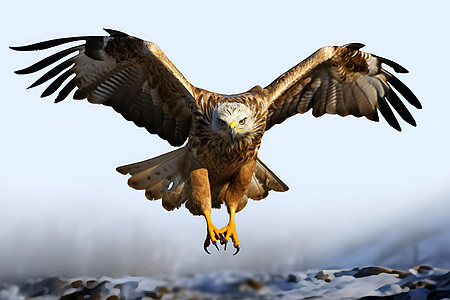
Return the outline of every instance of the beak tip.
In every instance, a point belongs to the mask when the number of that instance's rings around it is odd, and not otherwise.
[[[236,132],[234,128],[233,127],[230,131],[230,136],[232,141],[234,141],[236,134]]]

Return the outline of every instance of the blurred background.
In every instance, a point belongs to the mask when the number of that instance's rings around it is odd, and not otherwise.
[[[449,96],[450,1],[376,1],[276,1],[81,1],[68,4],[57,1],[3,1],[0,5],[0,225],[0,280],[9,280],[39,276],[107,275],[111,276],[191,273],[228,269],[279,272],[297,270],[374,265],[402,268],[423,264],[449,268],[450,262],[450,139]],[[12,71],[26,67],[57,51],[53,50],[28,53],[13,52],[7,46],[28,44],[53,38],[82,35],[104,35],[103,27],[116,29],[158,44],[168,57],[192,84],[215,92],[234,93],[245,91],[257,84],[264,86],[322,46],[361,42],[367,46],[362,50],[394,60],[411,72],[396,76],[412,89],[425,107],[420,111],[407,104],[418,124],[416,129],[401,121],[402,133],[395,131],[383,120],[377,123],[351,117],[324,116],[317,120],[309,113],[292,118],[266,132],[259,156],[291,189],[286,193],[273,193],[260,202],[251,201],[237,217],[237,228],[242,247],[240,254],[233,257],[231,250],[204,254],[202,247],[206,232],[203,218],[192,216],[183,208],[173,212],[164,211],[159,201],[147,202],[143,192],[128,188],[126,177],[114,171],[117,166],[150,158],[171,150],[170,144],[126,121],[110,108],[67,99],[58,105],[53,104],[54,96],[40,100],[43,87],[26,90],[40,75],[17,76]],[[213,211],[216,227],[227,224],[226,209]]]

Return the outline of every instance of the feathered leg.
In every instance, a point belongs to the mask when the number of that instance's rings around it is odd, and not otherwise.
[[[204,243],[204,250],[209,254],[210,254],[207,249],[211,243],[219,250],[217,244],[217,240],[222,239],[218,229],[214,226],[211,220],[211,196],[210,185],[209,181],[208,172],[206,168],[198,168],[190,171],[191,191],[191,198],[196,206],[198,207],[205,218],[207,227],[207,236]]]
[[[237,235],[235,223],[235,213],[241,210],[245,205],[245,202],[243,206],[241,202],[243,198],[246,190],[251,181],[254,172],[256,160],[251,160],[238,171],[232,178],[226,193],[225,199],[230,217],[228,225],[223,228],[219,231],[219,236],[223,234],[223,239],[226,243],[230,237],[236,250],[235,255],[240,251],[240,244]]]

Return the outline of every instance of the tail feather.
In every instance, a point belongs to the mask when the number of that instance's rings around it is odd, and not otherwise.
[[[184,187],[186,182],[185,178],[184,180],[180,177],[176,177],[174,180],[170,181],[166,179],[162,184],[165,188],[163,188],[164,193],[163,196],[163,207],[167,210],[172,210],[180,206],[183,202],[187,200],[187,195],[183,192],[185,192]]]
[[[139,172],[147,169],[151,167],[156,167],[162,163],[175,157],[186,152],[187,150],[187,146],[180,148],[175,150],[161,155],[147,160],[131,164],[118,167],[116,169],[118,172],[124,175],[128,174],[133,175]]]
[[[290,188],[270,170],[258,157],[252,179],[247,189],[246,194],[249,198],[256,200],[260,200],[267,197],[269,191],[272,190],[280,192],[285,192]]]
[[[185,160],[188,149],[186,145],[185,147],[172,151],[148,160],[118,167],[117,171],[124,175],[128,174],[133,175],[129,178],[128,183],[131,187],[139,190],[144,188],[146,191],[145,196],[150,200],[162,199],[164,208],[171,210],[181,205],[186,200],[183,196],[183,189],[186,179],[185,164]]]

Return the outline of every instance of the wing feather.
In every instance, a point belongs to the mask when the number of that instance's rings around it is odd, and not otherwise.
[[[396,118],[388,104],[385,99],[386,98],[380,98],[378,102],[379,106],[379,109],[381,113],[388,123],[390,125],[394,128],[399,131],[401,131],[400,125],[399,124]]]
[[[338,114],[340,116],[347,116],[349,113],[346,106],[345,107],[344,97],[343,86],[335,79],[334,78],[336,89],[336,114]]]
[[[61,51],[41,60],[31,66],[21,70],[15,71],[16,74],[29,74],[38,71],[48,66],[69,55],[76,52],[81,50],[83,48],[80,46],[75,46]]]
[[[39,71],[55,63],[58,63],[30,86],[35,87],[55,78],[42,93],[41,97],[49,96],[61,88],[54,102],[59,102],[65,99],[75,88],[74,99],[86,99],[91,103],[100,104],[112,107],[126,119],[134,122],[137,126],[144,127],[151,133],[157,134],[174,146],[183,144],[187,138],[191,126],[192,112],[198,108],[193,96],[194,87],[190,84],[168,59],[157,45],[128,35],[118,31],[105,29],[111,36],[89,36],[62,38],[19,47],[10,47],[14,50],[23,51],[43,50],[73,42],[85,42],[83,44],[70,47],[41,60],[29,67],[15,72],[19,74],[27,74]],[[61,62],[61,60],[71,54],[75,55]]]
[[[61,86],[67,78],[68,79],[72,74],[73,76],[73,69],[69,69],[57,77],[44,91],[41,95],[41,97],[46,97],[54,93],[57,89],[61,87]],[[62,101],[64,99],[60,99],[57,101],[55,99],[55,103],[56,102]]]
[[[359,111],[361,115],[365,116],[369,119],[372,119],[374,108],[370,102],[370,101],[367,95],[366,96],[366,91],[363,91],[358,83],[362,80],[360,78],[357,80],[352,84],[351,84],[353,95]]]
[[[361,117],[361,114],[358,108],[353,90],[351,84],[345,84],[343,85],[344,97],[344,103],[349,113],[350,114],[357,117]]]
[[[336,105],[337,95],[337,87],[335,81],[331,80],[329,83],[328,91],[327,91],[329,95],[327,103],[325,109],[325,113],[332,114],[336,114],[336,109],[337,109]]]
[[[266,87],[268,94],[267,100],[269,107],[266,126],[266,130],[290,117],[297,113],[305,113],[311,109],[313,116],[319,117],[325,114],[336,114],[340,116],[352,115],[356,117],[364,117],[375,122],[379,120],[377,111],[379,110],[388,123],[394,128],[401,131],[400,126],[390,106],[391,104],[403,120],[416,127],[416,122],[402,101],[395,93],[391,86],[396,90],[412,105],[417,108],[421,108],[420,102],[410,89],[396,77],[382,68],[380,64],[385,64],[393,68],[396,72],[405,73],[409,72],[397,63],[385,58],[359,51],[364,45],[359,43],[355,43],[342,46],[325,47],[320,49],[305,60],[283,74]]]
[[[312,99],[313,101],[313,116],[315,117],[319,117],[323,115],[324,114],[328,96],[328,78],[325,77],[327,76],[324,76],[320,78],[320,85],[313,97]]]

